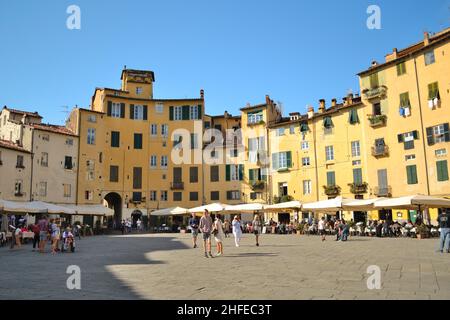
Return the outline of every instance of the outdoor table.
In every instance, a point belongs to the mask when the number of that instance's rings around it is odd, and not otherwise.
[[[34,237],[34,232],[23,232],[22,234],[22,238],[25,239],[33,239]]]

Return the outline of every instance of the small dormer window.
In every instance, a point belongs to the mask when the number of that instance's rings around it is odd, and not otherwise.
[[[138,95],[142,94],[143,90],[142,87],[136,87],[136,94]]]

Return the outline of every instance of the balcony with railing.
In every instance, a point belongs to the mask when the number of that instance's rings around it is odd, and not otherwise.
[[[378,99],[382,99],[386,98],[387,94],[387,87],[383,85],[382,86],[378,86],[371,88],[366,89],[362,91],[362,92],[367,100]]]
[[[389,147],[386,145],[381,145],[379,146],[372,146],[372,156],[376,157],[377,158],[385,157],[389,155]]]
[[[266,182],[264,181],[254,181],[252,182],[251,183],[251,187],[253,191],[262,190],[264,190],[266,186]]]
[[[350,192],[353,194],[362,194],[367,193],[368,185],[366,182],[364,182],[360,184],[358,183],[351,183],[349,184],[350,188]]]
[[[171,190],[184,190],[184,182],[171,182]]]
[[[341,188],[339,186],[335,185],[329,185],[327,186],[323,186],[324,190],[324,193],[328,196],[338,196],[340,193],[341,192]]]
[[[392,195],[392,190],[391,186],[386,186],[384,187],[375,187],[373,191],[374,195],[378,197],[391,197]]]
[[[387,115],[368,115],[369,125],[373,128],[384,126],[386,125],[387,121]]]

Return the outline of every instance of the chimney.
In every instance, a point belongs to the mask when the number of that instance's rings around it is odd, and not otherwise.
[[[266,95],[265,97],[266,101],[266,105],[270,105],[272,102],[269,95]]]
[[[332,108],[335,108],[337,104],[337,99],[334,98],[331,100],[332,104]]]
[[[430,43],[429,39],[430,37],[428,32],[426,30],[424,33],[424,44],[425,46],[429,45],[429,41]]]
[[[319,102],[319,113],[323,113],[325,110],[325,101],[324,99],[320,99]]]
[[[313,106],[309,106],[308,109],[308,119],[309,119],[313,118],[314,114],[314,108]]]
[[[352,105],[353,103],[353,93],[349,93],[347,97],[347,103],[348,105]]]
[[[298,112],[292,112],[294,113],[289,113],[290,119],[291,121],[295,121],[300,119],[301,114]]]
[[[343,99],[343,105],[346,106],[348,105],[348,99],[349,98],[345,97]]]
[[[230,115],[226,110],[224,113],[224,118],[226,119],[230,117]]]
[[[204,99],[204,91],[202,88],[200,91],[200,98],[203,99]]]

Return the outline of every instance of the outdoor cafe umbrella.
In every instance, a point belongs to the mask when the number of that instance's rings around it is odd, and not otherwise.
[[[173,208],[168,208],[154,211],[150,213],[150,215],[157,216],[175,216],[188,214],[188,210],[184,208],[179,207],[175,207]]]
[[[85,215],[104,216],[113,216],[114,214],[114,210],[99,204],[96,205],[65,205],[68,207],[74,210],[75,210],[77,215]]]
[[[257,203],[253,203],[255,204],[248,204],[230,205],[226,205],[224,211],[227,212],[249,212],[260,211],[264,209],[265,207],[265,205]]]
[[[44,202],[38,201],[34,201],[33,203],[34,205],[38,205],[39,207],[43,207],[47,208],[47,213],[50,214],[65,214],[72,215],[76,213],[76,211],[75,210],[65,206],[62,206]]]
[[[342,203],[343,199],[342,197],[338,197],[334,199],[332,199],[319,201],[317,202],[307,203],[302,205],[302,211],[309,212],[334,212],[342,210]]]
[[[37,201],[29,202],[20,202],[12,201],[0,200],[1,205],[3,206],[3,211],[5,212],[20,213],[46,213],[48,212],[48,208],[42,203]]]
[[[280,203],[277,204],[265,206],[264,209],[266,211],[281,211],[290,209],[297,210],[297,211],[301,209],[301,205],[302,206],[300,201],[292,201],[288,202]]]
[[[198,207],[193,208],[188,210],[189,213],[202,213],[206,210],[208,210],[210,212],[219,212],[224,210],[226,206],[226,205],[219,203],[214,203],[212,204],[206,205]]]

